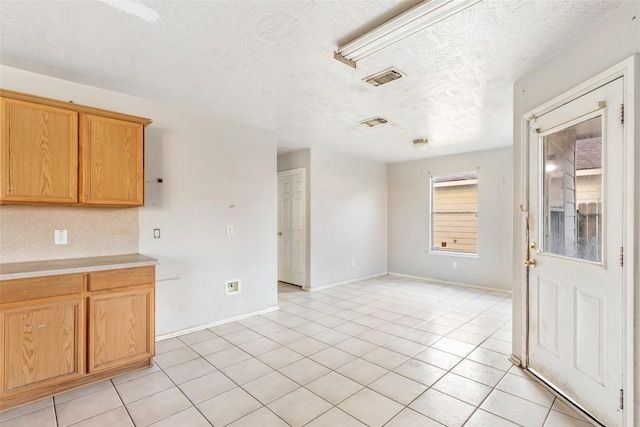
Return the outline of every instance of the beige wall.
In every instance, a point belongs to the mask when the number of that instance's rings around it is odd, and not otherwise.
[[[35,206],[3,205],[0,209],[0,262],[5,263],[112,255],[134,253],[138,253],[138,208],[103,208],[81,207]],[[54,245],[54,230],[67,229],[68,245]]]

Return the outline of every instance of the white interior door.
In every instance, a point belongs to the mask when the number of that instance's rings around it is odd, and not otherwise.
[[[602,423],[608,426],[623,425],[620,398],[623,380],[622,311],[623,278],[620,257],[623,235],[622,215],[623,167],[623,126],[620,122],[620,111],[623,100],[623,82],[620,78],[534,119],[529,137],[529,233],[528,304],[528,369],[551,384]]]
[[[278,173],[278,280],[305,287],[306,269],[306,202],[305,169],[300,169]]]

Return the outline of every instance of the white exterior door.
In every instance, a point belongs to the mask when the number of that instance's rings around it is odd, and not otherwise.
[[[305,287],[306,269],[306,201],[305,170],[300,169],[278,173],[278,280]]]
[[[623,87],[622,77],[611,82],[549,112],[533,120],[529,135],[529,222],[528,299],[528,369],[554,387],[606,426],[623,425],[620,398],[623,381],[623,321],[622,317],[623,273],[620,257],[623,238],[623,126],[620,122]]]

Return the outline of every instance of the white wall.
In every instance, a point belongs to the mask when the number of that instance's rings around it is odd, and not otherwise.
[[[310,190],[311,195],[310,218],[311,257],[310,288],[324,286],[345,281],[387,273],[387,165],[382,163],[339,153],[317,149],[311,149]]]
[[[310,187],[310,259],[310,288],[326,286],[359,278],[387,273],[387,165],[382,163],[329,151],[311,148]],[[355,266],[351,265],[355,259]]]
[[[387,273],[387,164],[335,152],[318,149],[304,149],[278,156],[278,171],[282,171],[305,167],[307,184],[307,287],[311,289]]]
[[[394,164],[389,165],[389,272],[470,285],[511,290],[511,269],[507,260],[511,259],[511,226],[510,222],[511,202],[511,148],[503,148]],[[478,258],[443,254],[429,254],[430,237],[430,188],[430,175],[446,174],[473,171],[479,169],[478,189]],[[457,264],[457,269],[451,268],[454,260]]]
[[[522,215],[518,207],[524,198],[520,169],[523,143],[521,124],[522,114],[544,103],[636,53],[640,50],[640,1],[629,1],[593,27],[585,30],[584,34],[532,72],[514,84],[514,142],[513,161],[515,166],[514,183],[513,226],[513,303],[514,311],[513,332],[513,352],[515,356],[522,358],[521,336],[522,324],[523,275],[525,271],[522,266],[524,249],[524,237],[522,231]],[[640,391],[636,384],[636,426],[640,421],[640,403],[638,399]],[[640,163],[636,158],[635,183],[639,182]],[[638,212],[636,208],[636,230],[638,230]],[[640,260],[636,259],[636,274],[640,264]],[[635,244],[637,250],[639,241],[636,234]],[[638,280],[636,276],[636,293]],[[638,143],[636,134],[636,148]]]
[[[3,66],[0,70],[3,88],[151,118],[155,121],[145,130],[146,205],[139,212],[139,251],[144,254],[158,258],[157,278],[162,279],[157,284],[157,334],[164,334],[210,323],[277,305],[276,174],[276,136],[272,132],[200,115],[174,107]],[[224,280],[237,278],[242,280],[242,293],[225,297]],[[90,225],[86,229],[100,229],[104,224],[92,221],[91,208],[75,208]],[[30,207],[34,221],[43,211],[41,207]],[[226,225],[234,225],[234,236],[226,236]],[[161,239],[153,239],[153,228],[161,228]],[[28,223],[22,223],[24,237],[28,235]],[[103,241],[96,241],[95,247],[105,245]],[[164,179],[161,185],[156,178]]]

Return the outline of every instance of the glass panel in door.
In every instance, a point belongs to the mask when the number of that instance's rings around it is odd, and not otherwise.
[[[543,212],[544,216],[543,247],[544,252],[561,256],[594,262],[601,262],[603,249],[602,222],[603,181],[602,115],[591,118],[542,137],[543,165]]]

